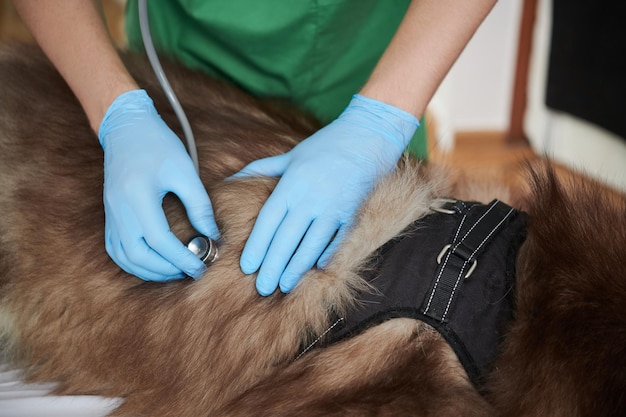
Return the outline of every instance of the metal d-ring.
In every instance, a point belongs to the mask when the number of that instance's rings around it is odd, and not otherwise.
[[[437,212],[451,215],[456,214],[456,210],[446,209],[442,207],[434,206],[434,204],[429,207],[433,211]],[[458,200],[442,197],[443,198],[438,198],[433,201],[436,202],[441,202],[441,204],[445,204],[447,203],[451,204],[455,204]]]
[[[437,257],[437,263],[440,264],[443,257],[447,251],[451,248],[452,244],[448,244],[444,246],[440,252]],[[470,267],[464,277],[466,280],[473,273],[476,268],[477,264],[477,260],[475,259]]]

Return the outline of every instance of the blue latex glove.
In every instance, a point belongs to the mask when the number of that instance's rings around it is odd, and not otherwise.
[[[104,151],[105,246],[110,257],[125,271],[148,281],[165,281],[181,278],[187,275],[198,279],[206,268],[202,261],[197,257],[171,232],[162,207],[162,200],[169,191],[176,194],[185,207],[191,223],[199,232],[215,239],[219,233],[214,220],[212,207],[206,191],[183,144],[164,122],[155,109],[152,101],[144,90],[134,90],[122,94],[116,98],[107,111],[100,126],[99,139]]]
[[[262,295],[270,295],[279,285],[282,292],[290,292],[305,272],[316,264],[323,268],[354,220],[355,213],[380,177],[393,169],[420,123],[414,116],[393,106],[355,94],[347,109],[333,122],[299,144],[288,153],[255,161],[244,168],[236,176],[257,175],[282,177],[261,210],[241,256],[240,263],[243,272],[249,274],[259,270],[256,283],[257,291]]]

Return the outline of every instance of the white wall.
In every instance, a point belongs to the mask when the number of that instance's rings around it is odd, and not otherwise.
[[[518,39],[523,0],[503,0],[496,3],[495,7],[487,17],[448,74],[430,103],[429,110],[434,114],[439,126],[437,133],[439,139],[444,141],[444,146],[450,146],[453,135],[458,131],[508,131],[516,63]]]
[[[437,122],[436,138],[440,146],[445,149],[453,146],[454,134],[460,131],[507,131],[509,125],[523,0],[500,0],[478,30],[441,85],[428,107]],[[551,0],[539,0],[536,15],[529,72],[527,109],[524,118],[524,130],[532,146],[537,153],[547,156],[574,169],[595,177],[614,187],[626,190],[626,141],[607,131],[583,120],[547,108],[544,103],[551,24]]]

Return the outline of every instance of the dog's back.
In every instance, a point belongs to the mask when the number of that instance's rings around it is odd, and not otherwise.
[[[118,270],[103,249],[102,152],[75,99],[48,62],[34,49],[4,50],[0,60],[0,83],[9,87],[0,117],[3,186],[1,200],[1,256],[2,320],[16,363],[26,367],[28,379],[60,381],[59,393],[92,393],[126,398],[118,413],[128,415],[221,415],[344,414],[347,408],[379,410],[409,412],[428,398],[414,381],[441,383],[451,379],[481,408],[487,407],[468,382],[438,334],[411,320],[394,322],[376,329],[384,338],[373,345],[368,338],[309,354],[294,362],[300,348],[323,332],[328,324],[329,314],[352,302],[353,290],[363,284],[353,270],[379,245],[402,229],[401,223],[385,233],[386,223],[363,233],[376,235],[368,245],[358,241],[325,272],[315,271],[291,294],[260,298],[254,290],[254,277],[241,274],[237,260],[258,210],[274,186],[274,179],[222,181],[252,160],[286,151],[317,128],[310,120],[276,105],[260,102],[222,84],[172,66],[167,71],[195,128],[203,182],[207,185],[223,237],[219,259],[200,280],[159,284],[145,283]],[[332,393],[321,409],[311,408],[308,402],[321,395],[320,375],[302,375],[316,380],[312,387],[298,381],[281,391],[288,401],[253,394],[309,369],[316,363],[315,369],[331,366],[323,375]],[[149,90],[165,120],[176,124],[144,61],[128,63],[141,85]],[[164,202],[172,230],[183,239],[192,233],[178,202],[171,196]],[[436,190],[424,179],[413,184],[417,213],[426,212]],[[387,390],[397,401],[390,403],[375,381],[410,365],[420,372],[404,373],[402,379],[389,381]],[[293,389],[300,391],[314,390],[300,406],[293,403]],[[401,181],[421,180],[420,167],[414,166]],[[274,404],[259,409],[259,397]],[[371,371],[357,371],[359,360]],[[435,367],[446,371],[433,379]],[[411,354],[397,355],[398,348]],[[330,365],[343,356],[342,364]]]
[[[311,271],[291,294],[259,297],[254,288],[254,276],[242,275],[237,260],[257,213],[274,186],[275,179],[223,180],[254,159],[287,151],[318,127],[307,117],[279,105],[254,99],[221,83],[171,65],[166,70],[191,121],[198,144],[202,178],[210,194],[223,239],[219,258],[200,280],[156,284],[143,282],[122,272],[106,255],[103,242],[102,152],[76,100],[45,58],[32,48],[18,48],[0,52],[0,84],[5,89],[0,116],[0,322],[15,363],[24,367],[31,381],[60,381],[59,393],[91,393],[125,398],[116,415],[194,416],[203,415],[314,416],[347,415],[478,416],[496,413],[469,381],[451,348],[434,328],[413,319],[392,319],[344,342],[298,354],[332,325],[332,314],[351,308],[357,292],[368,290],[359,274],[374,250],[401,232],[408,223],[429,213],[435,198],[451,192],[435,168],[408,161],[379,185],[360,213],[360,220],[327,269]],[[619,410],[626,400],[614,390],[624,376],[624,335],[626,290],[624,286],[625,257],[618,250],[626,245],[623,198],[593,206],[598,196],[582,188],[569,194],[542,172],[528,209],[531,217],[530,236],[519,257],[518,311],[490,388],[492,403],[506,415],[536,415],[545,410],[570,415]],[[171,126],[178,126],[145,61],[128,57],[129,68],[154,99],[158,110]],[[173,231],[183,240],[193,233],[176,198],[168,195],[164,204]],[[582,349],[551,350],[567,336]],[[599,348],[591,343],[603,337],[617,341]],[[594,367],[597,377],[583,380],[578,377]],[[554,244],[563,251],[540,255]],[[581,238],[585,246],[595,244],[592,253],[580,249]],[[567,255],[576,249],[575,262],[566,262]],[[578,221],[583,211],[595,221]],[[575,326],[584,317],[585,329]]]

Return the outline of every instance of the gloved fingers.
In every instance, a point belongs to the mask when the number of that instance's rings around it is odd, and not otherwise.
[[[168,187],[172,192],[178,196],[186,210],[187,215],[193,227],[200,233],[213,239],[218,239],[220,235],[217,225],[214,218],[214,213],[210,199],[200,179],[194,171],[191,175],[182,182],[179,182]]]
[[[296,215],[289,213],[280,224],[275,233],[260,267],[256,282],[257,291],[264,296],[272,294],[278,286],[281,277],[286,267],[308,229],[311,224],[311,217],[298,214]]]
[[[155,240],[150,241],[148,236],[147,241],[153,250],[175,266],[184,272],[185,275],[197,280],[203,275],[207,268],[205,264],[194,254],[169,230],[160,234],[160,236]]]
[[[297,284],[305,273],[312,268],[337,231],[338,224],[334,219],[328,218],[317,218],[311,225],[292,258],[289,262],[279,281],[279,285],[282,292],[287,293],[291,291]]]
[[[330,243],[325,249],[322,254],[319,258],[317,262],[317,266],[321,269],[326,268],[332,257],[346,237],[348,233],[351,228],[351,223],[346,223],[341,225],[335,236]]]
[[[186,209],[187,215],[192,226],[200,233],[215,240],[221,236],[217,225],[215,221],[214,214],[210,200],[206,199],[208,204],[201,204],[195,205],[196,201],[189,201],[181,197],[181,200]]]
[[[276,190],[268,199],[261,209],[246,243],[243,250],[240,260],[240,267],[245,274],[251,274],[258,270],[265,257],[277,229],[287,214],[287,208],[283,199],[279,196],[275,196]]]
[[[115,262],[126,271],[145,280],[162,281],[174,278],[182,278],[188,271],[175,264],[168,259],[153,251],[146,232],[153,233],[159,229],[164,233],[170,233],[161,204],[162,200],[146,190],[146,186],[136,189],[133,194],[125,193],[121,199],[117,193],[107,193],[105,183],[105,203],[106,224],[105,228],[108,232],[107,245],[109,245],[108,253]],[[191,256],[196,257],[189,250]],[[201,260],[195,259],[201,264]],[[152,241],[156,240],[153,236]]]
[[[136,264],[132,264],[125,254],[120,241],[120,250],[116,262],[123,270],[144,280],[144,281],[161,282],[165,282],[182,279],[185,277],[183,273],[161,257],[155,252],[145,245],[146,253],[146,263],[152,266],[155,265],[162,264],[167,268],[177,271],[175,274],[169,275],[159,272],[154,272],[144,268],[141,266]]]
[[[206,271],[206,265],[181,242],[170,230],[164,213],[160,205],[149,205],[143,207],[141,223],[144,234],[144,238],[149,247],[166,260],[178,268],[185,274],[197,280]],[[132,261],[139,263],[131,255],[128,251],[126,251]],[[145,257],[139,260],[145,263]]]
[[[117,265],[126,272],[144,280],[149,281],[161,282],[179,279],[184,277],[181,271],[173,265],[161,257],[149,248],[143,239],[138,244],[146,251],[145,255],[146,263],[143,264],[154,268],[154,270],[147,269],[131,262],[126,255],[125,250],[117,233],[107,226],[105,236],[105,247],[107,252]]]
[[[281,176],[286,169],[290,161],[290,153],[286,153],[280,155],[269,157],[254,161],[245,166],[243,169],[229,178],[239,178],[249,176],[267,176],[274,177]]]

